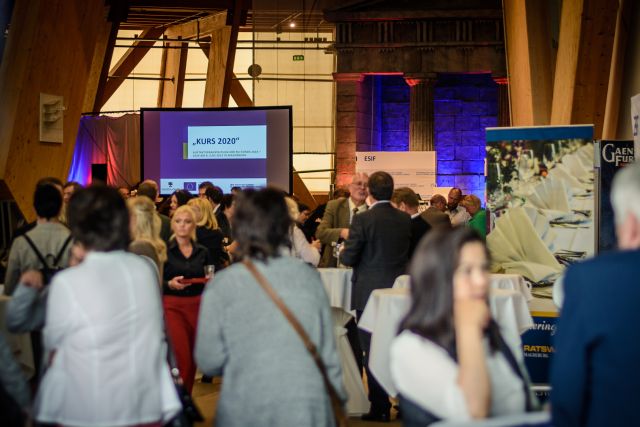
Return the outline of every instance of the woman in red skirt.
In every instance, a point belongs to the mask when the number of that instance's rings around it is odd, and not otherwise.
[[[173,235],[168,244],[167,259],[163,274],[163,302],[167,329],[176,358],[178,367],[186,389],[191,392],[195,378],[196,366],[194,362],[193,355],[201,295],[204,289],[205,267],[214,264],[208,250],[203,246],[195,242],[196,221],[194,211],[188,206],[184,205],[177,208],[171,220]]]

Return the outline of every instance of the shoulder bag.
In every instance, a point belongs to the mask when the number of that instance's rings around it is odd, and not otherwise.
[[[275,291],[264,276],[259,272],[255,266],[248,258],[242,261],[245,266],[254,277],[264,291],[279,309],[301,339],[319,370],[328,393],[333,411],[335,422],[337,427],[346,427],[348,424],[348,418],[345,412],[337,392],[329,380],[325,365],[317,351],[315,344],[313,343],[302,326]]]

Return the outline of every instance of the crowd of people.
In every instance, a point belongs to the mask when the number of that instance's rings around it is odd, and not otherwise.
[[[506,343],[488,305],[490,255],[484,242],[488,217],[478,197],[453,188],[446,197],[434,194],[427,209],[421,209],[419,196],[408,187],[396,188],[390,174],[378,171],[370,176],[357,173],[340,195],[314,211],[277,189],[235,189],[228,195],[209,181],[201,184],[196,196],[180,189],[162,201],[155,181],[145,180],[133,191],[102,186],[86,187],[49,178],[38,181],[32,201],[38,220],[16,231],[8,262],[3,292],[8,296],[6,326],[13,333],[30,333],[36,372],[29,384],[0,333],[0,412],[4,425],[23,425],[29,417],[39,423],[69,426],[162,426],[183,408],[168,361],[175,360],[181,386],[191,394],[198,368],[206,378],[224,377],[216,414],[216,425],[332,426],[337,414],[328,390],[344,405],[348,398],[343,383],[328,299],[316,267],[353,267],[352,306],[356,317],[346,327],[357,364],[366,374],[371,409],[362,420],[389,422],[393,403],[367,367],[372,335],[356,326],[374,289],[390,288],[398,275],[411,275],[411,306],[392,345],[390,365],[404,425],[423,426],[442,420],[468,420],[530,412],[538,409],[519,350]],[[613,201],[621,253],[606,255],[570,268],[565,281],[566,296],[558,331],[552,377],[552,409],[555,425],[634,424],[638,417],[625,401],[639,396],[634,366],[640,347],[624,333],[635,318],[637,262],[640,245],[640,165],[626,167],[614,180]],[[313,344],[305,346],[280,310],[286,306]],[[615,292],[601,292],[602,284],[615,281]]]

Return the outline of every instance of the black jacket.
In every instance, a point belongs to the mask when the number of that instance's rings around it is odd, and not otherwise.
[[[346,242],[340,259],[343,264],[353,267],[352,309],[363,311],[371,292],[375,289],[392,287],[396,277],[405,273],[411,237],[411,219],[409,215],[392,207],[389,202],[380,202],[365,212],[354,216],[350,227],[349,238]]]

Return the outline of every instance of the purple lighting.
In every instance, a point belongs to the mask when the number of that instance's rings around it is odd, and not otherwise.
[[[443,187],[460,187],[465,194],[474,194],[484,201],[485,180],[484,176],[485,140],[485,128],[497,126],[498,106],[498,87],[488,72],[487,74],[440,74],[434,90],[434,143],[438,161],[437,168],[438,172],[437,185]]]

